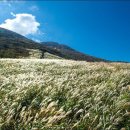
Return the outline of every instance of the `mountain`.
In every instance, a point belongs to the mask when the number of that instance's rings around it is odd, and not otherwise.
[[[88,55],[84,54],[73,49],[68,46],[54,42],[46,42],[38,43],[23,36],[12,31],[2,28],[0,28],[0,58],[58,58],[67,59],[78,60],[82,60],[96,62],[105,61],[105,60]]]
[[[47,48],[52,49],[57,51],[61,54],[65,56],[63,57],[67,59],[79,60],[92,61],[92,62],[97,61],[105,61],[105,60],[98,58],[88,55],[85,54],[77,51],[73,49],[66,45],[57,43],[55,42],[42,42],[43,45]]]
[[[14,58],[27,57],[29,55],[29,51],[27,49],[31,48],[32,49],[37,49],[39,48],[39,44],[31,40],[30,40],[23,36],[16,33],[3,28],[0,28],[0,57],[3,58]]]

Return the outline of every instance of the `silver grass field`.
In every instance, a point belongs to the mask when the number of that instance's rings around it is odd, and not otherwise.
[[[97,63],[93,63],[82,61],[61,60],[37,59],[1,59],[0,62],[0,130],[130,130],[130,64],[126,63],[102,63],[104,62]]]

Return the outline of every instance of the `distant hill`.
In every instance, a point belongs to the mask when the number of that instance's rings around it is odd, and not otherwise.
[[[88,55],[84,54],[73,49],[68,46],[54,42],[46,42],[38,43],[23,36],[12,31],[2,28],[0,28],[0,58],[59,58],[66,59],[79,60],[83,60],[87,61],[96,62],[105,61],[105,60]]]

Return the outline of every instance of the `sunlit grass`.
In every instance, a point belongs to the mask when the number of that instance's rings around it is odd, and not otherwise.
[[[130,64],[120,63],[93,63],[65,60],[56,60],[24,59],[2,59],[0,62],[0,129],[3,130],[72,130],[121,130],[130,130]]]

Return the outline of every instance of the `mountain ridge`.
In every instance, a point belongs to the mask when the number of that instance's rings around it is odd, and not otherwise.
[[[64,59],[81,60],[93,62],[97,62],[106,61],[106,60],[92,56],[79,52],[76,50],[66,45],[57,43],[58,42],[43,42],[39,43],[27,38],[26,37],[21,35],[17,33],[0,27],[0,58],[28,58],[30,55],[30,50],[39,50],[41,53],[39,58],[44,58],[44,55],[46,52],[52,55],[54,55],[60,57]]]
[[[77,60],[94,61],[92,62],[97,61],[106,61],[106,60],[92,56],[82,53],[64,44],[60,44],[56,42],[41,42],[42,44],[43,45],[48,48],[51,49],[53,49],[59,51],[61,54],[66,55],[66,58],[69,59]]]

